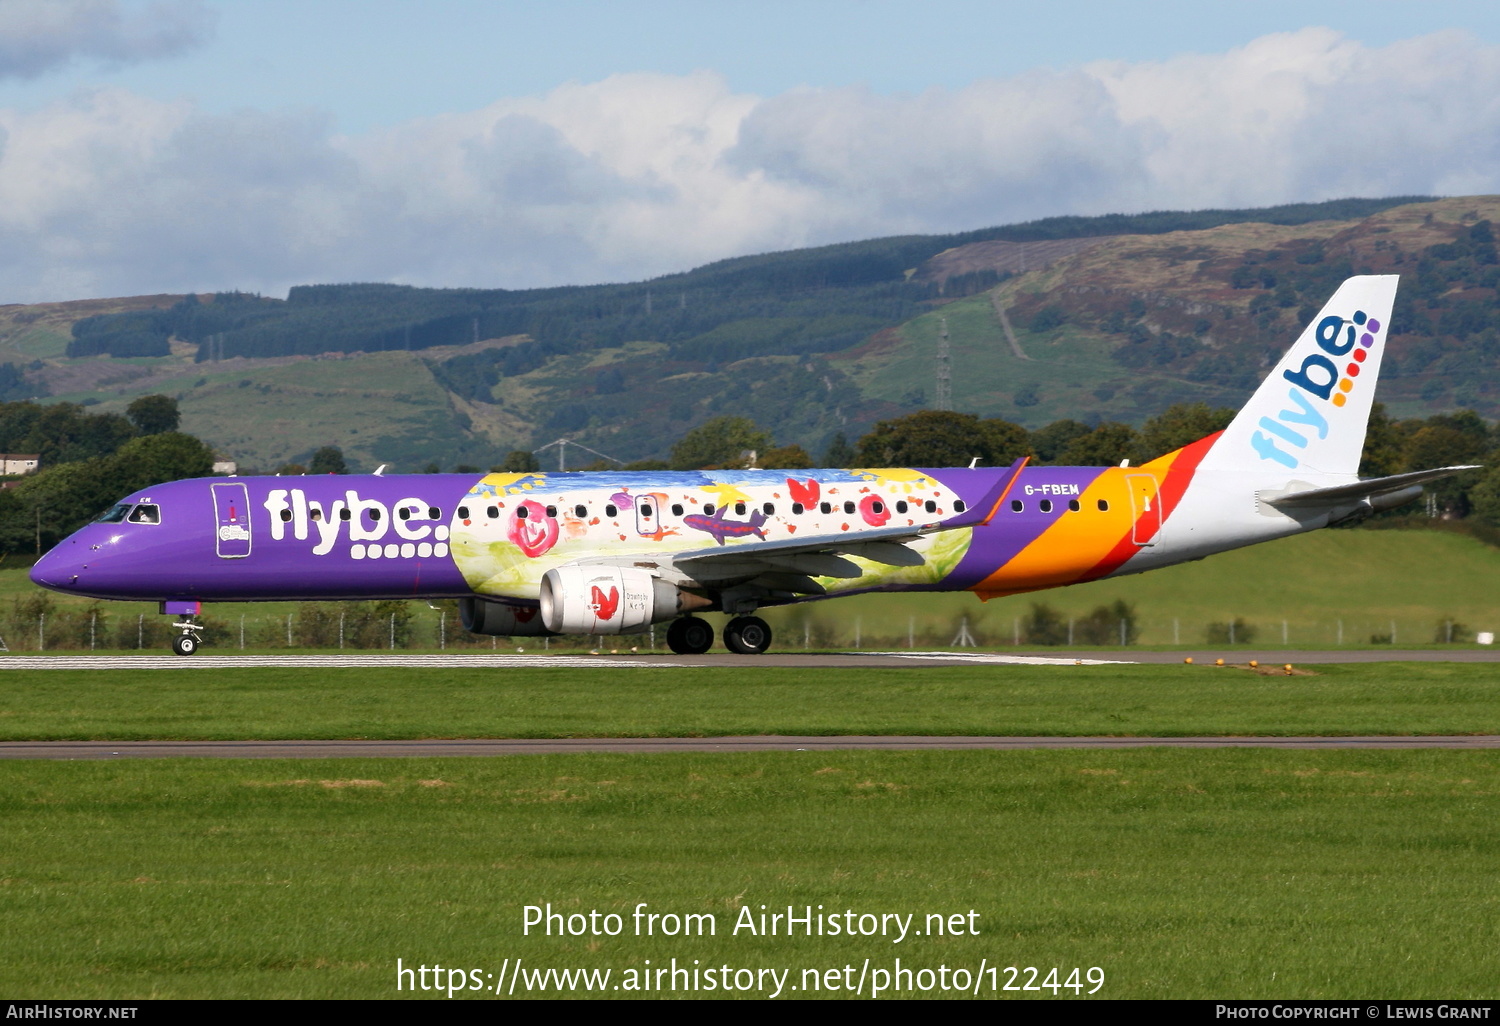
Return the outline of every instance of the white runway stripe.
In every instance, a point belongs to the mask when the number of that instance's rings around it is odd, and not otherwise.
[[[967,663],[1021,665],[1120,665],[1132,662],[1128,660],[1106,659],[1070,658],[1005,654],[989,652],[910,651],[861,652],[842,653],[856,656],[863,655],[885,658],[902,658],[949,661]]]

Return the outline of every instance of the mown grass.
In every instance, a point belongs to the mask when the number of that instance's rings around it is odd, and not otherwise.
[[[539,967],[643,969],[646,961],[795,969],[905,965],[1103,967],[1102,997],[1486,998],[1496,994],[1500,837],[1493,828],[1500,764],[1485,751],[1156,751],[703,754],[445,759],[0,764],[0,987],[9,997],[396,997],[395,961],[496,972],[507,957]],[[739,907],[911,913],[978,913],[979,937],[767,938],[731,934]],[[564,913],[653,911],[715,915],[713,938],[522,936],[522,907],[549,903]]]
[[[775,734],[1107,735],[1111,736],[1449,734],[1500,733],[1500,671],[1486,664],[1397,664],[1327,665],[1311,676],[1261,676],[1239,669],[1198,666],[962,666],[918,669],[762,668],[327,669],[21,670],[0,674],[0,739],[266,739],[695,736]]]

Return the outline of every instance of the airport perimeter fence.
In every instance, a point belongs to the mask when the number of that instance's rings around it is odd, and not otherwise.
[[[1084,617],[1033,608],[1027,615],[869,615],[844,613],[835,606],[817,604],[761,611],[773,628],[776,650],[920,650],[978,648],[1127,648],[1135,646],[1238,649],[1459,646],[1493,643],[1493,624],[1472,624],[1451,616],[1397,617],[1354,615],[1313,620],[1293,617],[1146,617],[1125,606],[1126,616],[1103,615],[1103,607]],[[266,650],[666,651],[666,623],[636,635],[495,638],[470,634],[462,629],[456,602],[374,602],[304,603],[270,612],[263,606],[218,606],[196,620],[206,648],[216,650]],[[55,602],[48,594],[19,598],[0,612],[0,641],[9,652],[166,650],[176,632],[174,617],[124,610],[110,603],[72,604]]]

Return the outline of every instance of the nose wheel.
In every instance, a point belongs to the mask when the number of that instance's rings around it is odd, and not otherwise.
[[[713,628],[708,622],[696,617],[683,617],[671,622],[667,632],[667,644],[675,654],[692,655],[704,654],[712,646],[714,638]]]
[[[190,656],[195,654],[201,643],[201,639],[197,633],[197,626],[190,621],[173,623],[174,627],[180,629],[182,633],[172,640],[171,646],[174,653],[180,656]]]
[[[772,633],[768,624],[759,617],[751,616],[733,618],[724,628],[724,643],[729,650],[738,654],[759,655],[767,651],[772,641]]]

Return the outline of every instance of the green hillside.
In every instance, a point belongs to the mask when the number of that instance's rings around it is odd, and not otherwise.
[[[623,461],[662,458],[680,435],[715,415],[746,415],[774,431],[777,441],[821,453],[837,432],[856,439],[876,422],[927,407],[935,400],[935,348],[943,320],[951,337],[955,408],[1037,427],[1063,417],[1140,423],[1175,402],[1236,406],[1342,278],[1353,273],[1399,273],[1404,277],[1380,394],[1395,415],[1408,418],[1467,406],[1500,417],[1500,269],[1491,224],[1500,211],[1496,197],[1432,200],[1408,197],[1250,210],[1053,219],[947,236],[907,236],[733,259],[647,282],[520,291],[348,285],[299,286],[284,300],[232,293],[0,307],[0,399],[36,396],[121,408],[136,396],[163,391],[180,399],[187,428],[246,465],[268,468],[338,443],[358,468],[494,463],[512,448],[532,449],[563,435]]]

